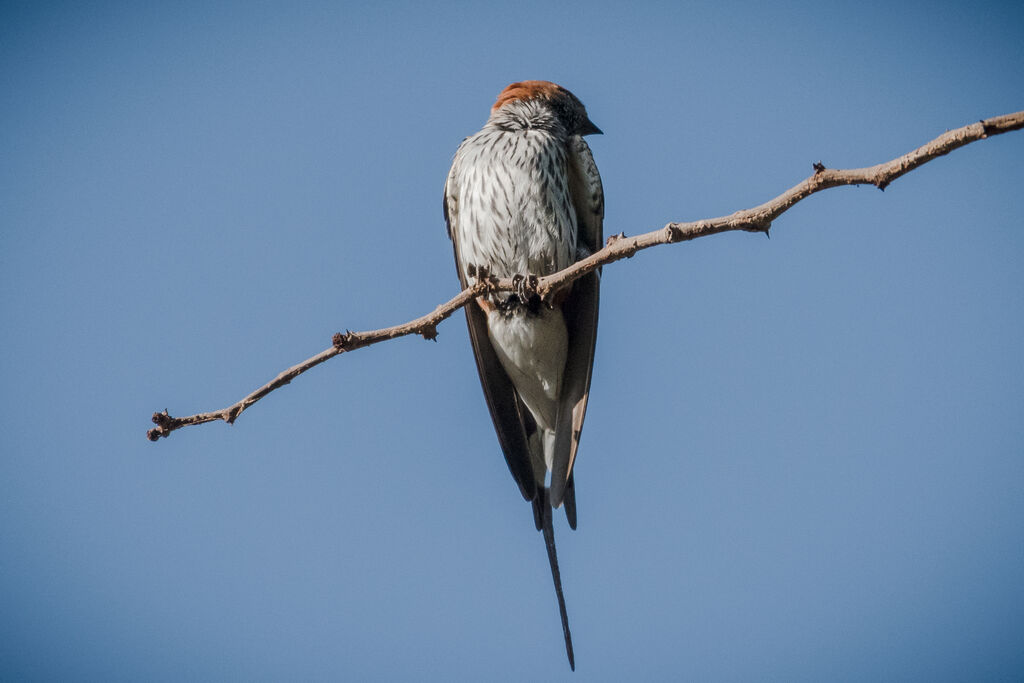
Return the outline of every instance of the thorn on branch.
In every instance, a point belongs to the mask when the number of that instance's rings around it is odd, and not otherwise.
[[[771,219],[763,218],[750,218],[739,223],[738,228],[747,232],[759,232],[768,234],[772,225]]]
[[[884,179],[874,183],[879,190],[884,192],[885,188],[889,185],[890,181],[886,179]]]
[[[611,235],[607,238],[605,247],[608,247],[622,239],[626,237],[623,231],[615,235]]]
[[[625,258],[631,258],[639,249],[639,238],[633,238],[624,255]],[[617,243],[626,238],[624,231],[617,234],[609,236],[606,241],[606,247],[609,247],[614,244]]]
[[[813,168],[816,176],[817,175],[827,170],[823,163],[819,160],[813,164]]]

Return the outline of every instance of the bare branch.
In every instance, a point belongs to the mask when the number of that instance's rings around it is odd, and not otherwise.
[[[607,264],[633,256],[636,252],[658,245],[687,241],[709,235],[730,231],[768,232],[774,220],[798,202],[814,193],[837,186],[871,184],[883,190],[894,180],[931,160],[977,140],[1024,128],[1024,111],[986,119],[945,133],[930,142],[896,159],[866,168],[844,170],[828,169],[819,162],[813,164],[814,174],[766,203],[722,217],[697,221],[669,223],[661,229],[628,238],[622,233],[609,237],[606,246],[588,257],[557,273],[529,281],[526,287],[547,300],[556,292],[581,277]],[[268,394],[310,369],[340,354],[390,339],[415,334],[434,340],[437,325],[477,297],[489,292],[523,290],[523,283],[513,278],[492,278],[486,273],[480,273],[477,282],[430,313],[403,324],[372,331],[336,333],[331,347],[286,370],[236,403],[220,410],[179,418],[169,415],[167,411],[153,414],[152,420],[157,426],[147,432],[148,439],[155,441],[182,427],[219,420],[232,424],[243,411]]]
[[[970,143],[991,136],[1024,128],[1024,111],[992,118],[947,132],[928,143],[896,159],[866,168],[843,170],[826,169],[820,162],[813,164],[814,174],[773,199],[756,207],[736,212],[728,216],[685,223],[671,222],[659,230],[627,238],[622,234],[610,237],[605,248],[563,270],[539,280],[538,293],[544,298],[578,278],[606,264],[632,256],[638,251],[657,245],[687,241],[708,235],[737,230],[767,233],[775,219],[803,199],[817,192],[837,186],[871,184],[883,190],[894,180],[929,161]],[[506,282],[501,280],[495,289],[506,290]]]
[[[485,277],[430,313],[403,324],[372,331],[336,333],[333,337],[331,347],[281,372],[275,378],[232,405],[222,409],[181,418],[170,416],[166,410],[153,414],[152,421],[157,426],[146,433],[151,442],[167,436],[172,432],[186,426],[220,420],[232,424],[244,410],[274,390],[290,383],[294,378],[337,355],[386,340],[417,333],[430,341],[437,337],[436,326],[475,298],[495,288],[496,280]]]

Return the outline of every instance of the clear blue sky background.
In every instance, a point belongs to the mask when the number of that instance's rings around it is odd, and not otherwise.
[[[252,408],[236,425],[206,424],[152,445],[144,437],[153,410],[182,415],[226,406],[290,365],[327,347],[333,331],[392,325],[426,312],[458,291],[440,207],[443,180],[458,142],[482,125],[495,95],[514,79],[551,79],[575,91],[606,135],[591,140],[607,193],[606,232],[636,233],[756,205],[803,179],[819,159],[832,168],[870,165],[902,154],[949,128],[1024,108],[1024,10],[1019,3],[637,3],[379,3],[67,3],[4,3],[0,8],[0,675],[3,680],[1011,680],[1024,669],[1024,132],[980,142],[917,170],[887,189],[843,188],[810,198],[777,221],[770,240],[742,232],[649,251],[606,269],[592,398],[577,470],[580,530],[556,526],[579,671],[569,674],[541,537],[501,458],[476,375],[461,313],[441,327],[437,344],[410,337],[330,361]]]

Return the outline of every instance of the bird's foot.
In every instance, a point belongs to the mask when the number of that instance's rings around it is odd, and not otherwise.
[[[538,277],[534,275],[515,274],[512,279],[515,290],[515,294],[523,305],[528,305],[537,297]]]
[[[479,282],[485,282],[489,283],[494,279],[487,265],[476,265],[471,263],[466,265],[466,271],[467,279],[475,279]]]

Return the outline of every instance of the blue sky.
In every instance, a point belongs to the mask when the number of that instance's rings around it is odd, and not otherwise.
[[[771,237],[733,233],[648,251],[606,268],[591,402],[577,467],[580,530],[555,525],[578,668],[569,674],[541,537],[505,466],[482,398],[461,314],[441,326],[437,344],[407,338],[334,359],[253,407],[236,425],[206,424],[152,445],[144,437],[153,410],[182,415],[226,406],[288,366],[327,347],[333,331],[394,325],[426,312],[458,291],[440,208],[443,181],[458,141],[480,127],[497,92],[515,79],[553,79],[578,94],[605,135],[590,139],[607,191],[606,233],[635,233],[754,206],[802,180],[818,159],[832,167],[861,167],[896,157],[952,127],[1024,108],[1024,9],[1017,3],[680,4],[278,3],[6,3],[0,6],[0,330],[0,678],[108,680],[1010,680],[1024,671],[1024,132],[979,142],[917,170],[886,189],[840,188],[807,199],[776,222]]]

